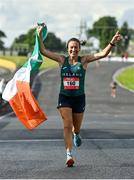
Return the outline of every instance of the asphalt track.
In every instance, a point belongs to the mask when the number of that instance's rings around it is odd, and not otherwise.
[[[119,69],[130,65],[133,63],[113,62],[101,62],[100,67],[96,68],[95,63],[90,64],[86,76],[86,91],[87,97],[85,117],[82,126],[81,135],[83,139],[83,145],[79,148],[73,148],[76,161],[74,168],[68,168],[64,165],[66,160],[63,137],[62,122],[60,117],[56,108],[59,88],[59,69],[50,70],[38,76],[33,86],[34,90],[38,96],[38,100],[42,108],[48,116],[48,120],[32,131],[27,130],[19,121],[14,114],[2,116],[0,118],[0,178],[9,179],[23,178],[24,179],[102,179],[130,179],[128,178],[134,179],[134,107],[134,94],[120,87],[117,87],[117,97],[113,99],[110,95],[110,87],[109,85],[112,79],[113,74]]]

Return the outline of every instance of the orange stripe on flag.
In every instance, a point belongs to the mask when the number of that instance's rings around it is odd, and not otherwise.
[[[17,93],[9,102],[15,113],[19,119],[28,129],[32,129],[36,127],[44,121],[47,120],[46,114],[44,113],[38,104],[37,100],[36,100],[32,94],[32,92],[29,83],[24,81],[16,81]]]

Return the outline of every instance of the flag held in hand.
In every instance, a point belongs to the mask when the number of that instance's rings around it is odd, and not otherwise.
[[[7,101],[8,101],[16,115],[19,119],[28,129],[32,129],[36,127],[47,119],[47,117],[45,113],[43,112],[34,96],[33,95],[30,86],[30,79],[31,73],[39,69],[39,68],[43,61],[39,48],[39,41],[38,36],[36,31],[36,36],[34,50],[31,56],[25,64],[16,72],[14,76],[7,84],[3,92],[2,97],[4,99]],[[43,39],[45,39],[47,34],[47,28],[46,25],[43,29],[42,33]]]

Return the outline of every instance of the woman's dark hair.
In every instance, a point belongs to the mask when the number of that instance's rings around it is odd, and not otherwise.
[[[81,48],[81,44],[79,40],[76,38],[72,38],[68,40],[66,48],[67,47],[68,49],[68,45],[71,41],[75,41],[79,44],[79,48]]]
[[[81,42],[79,39],[75,38],[72,38],[68,40],[66,48],[67,47],[68,49],[68,46],[69,42],[74,41],[75,41],[79,44],[79,48],[81,48],[81,46],[85,46],[86,45],[86,41],[85,40],[81,40]]]

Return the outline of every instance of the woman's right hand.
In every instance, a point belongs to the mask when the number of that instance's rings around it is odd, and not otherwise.
[[[38,36],[41,36],[43,28],[46,26],[45,23],[44,23],[39,24],[38,22],[37,26],[37,30]]]

